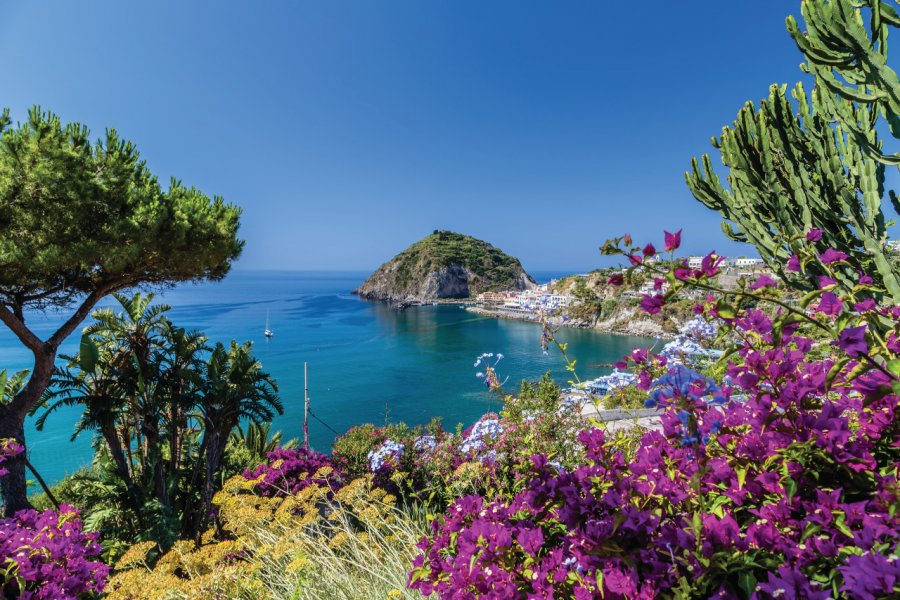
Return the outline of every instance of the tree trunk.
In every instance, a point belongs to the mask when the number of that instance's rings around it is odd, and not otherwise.
[[[17,511],[32,508],[27,499],[26,466],[24,453],[4,461],[3,467],[8,470],[8,474],[0,478],[0,492],[2,492],[3,510],[3,515],[7,517],[11,516]],[[20,419],[3,407],[0,411],[0,438],[9,438],[13,439],[24,448],[25,444],[24,427],[24,418]]]
[[[190,484],[187,488],[188,493],[184,495],[185,503],[182,508],[183,512],[186,516],[183,526],[183,534],[187,536],[196,537],[201,525],[196,521],[200,511],[196,506],[191,511],[190,500],[192,490],[197,490],[200,484],[201,474],[203,467],[203,463],[209,444],[209,437],[204,434],[198,450],[194,459],[194,463],[192,469]]]
[[[116,427],[114,423],[110,423],[105,425],[101,428],[101,432],[106,442],[112,457],[116,466],[116,471],[120,478],[129,486],[131,485],[130,471],[127,464],[123,449],[122,443],[119,437]]]
[[[27,450],[24,428],[25,419],[28,412],[40,399],[50,382],[56,352],[54,347],[46,344],[34,353],[34,366],[27,384],[10,402],[0,408],[0,438],[11,438]],[[27,499],[26,466],[25,457],[21,455],[4,463],[4,467],[10,472],[0,479],[0,491],[2,495],[3,515],[10,516],[18,510],[33,508]]]
[[[91,292],[77,309],[47,341],[41,341],[25,324],[22,303],[16,305],[0,304],[0,319],[34,355],[34,366],[26,386],[9,402],[0,408],[0,437],[13,438],[25,448],[24,424],[26,416],[41,398],[50,382],[58,348],[88,315],[99,300],[107,294],[125,287],[130,282],[126,277],[118,282],[106,285]],[[27,488],[25,476],[25,460],[7,461],[9,474],[0,479],[0,490],[4,514],[9,515],[20,509],[31,507],[27,499]]]
[[[196,518],[194,536],[198,539],[207,522],[211,509],[211,502],[215,489],[215,478],[222,460],[227,442],[227,437],[208,425],[204,435],[210,435],[210,440],[206,452],[204,465],[205,469],[201,499]]]

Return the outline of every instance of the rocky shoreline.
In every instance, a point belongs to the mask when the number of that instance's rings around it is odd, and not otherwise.
[[[654,322],[636,316],[627,327],[620,327],[610,326],[610,320],[599,320],[593,324],[582,320],[574,319],[568,319],[564,320],[560,317],[554,316],[549,319],[551,325],[579,329],[589,329],[602,333],[634,337],[648,337],[652,338],[670,340],[675,338],[675,334],[663,330]],[[466,310],[478,315],[495,318],[540,323],[538,316],[523,314],[519,315],[498,310],[485,308],[481,306],[467,306]]]

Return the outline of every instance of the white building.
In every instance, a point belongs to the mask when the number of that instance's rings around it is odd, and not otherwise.
[[[741,257],[731,260],[730,262],[733,266],[739,268],[744,268],[761,266],[764,264],[762,258],[756,258]]]
[[[663,281],[659,290],[655,289],[655,282],[651,280],[643,283],[639,290],[639,294],[663,294],[669,291],[669,285],[668,281]]]
[[[687,263],[689,268],[694,269],[698,269],[701,267],[702,263],[704,257],[700,256],[689,256]]]

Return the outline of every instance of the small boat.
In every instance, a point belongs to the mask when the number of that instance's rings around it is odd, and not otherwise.
[[[270,330],[269,319],[269,313],[267,310],[267,315],[265,328],[264,333],[267,338],[272,337],[274,336],[274,332],[271,328]]]

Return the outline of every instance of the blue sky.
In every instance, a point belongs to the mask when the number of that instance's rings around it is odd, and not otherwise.
[[[1,105],[10,107],[17,121],[36,102],[69,120],[87,123],[96,135],[111,126],[136,143],[153,171],[165,182],[171,175],[243,207],[242,235],[248,243],[237,268],[371,269],[435,228],[452,229],[484,239],[519,257],[528,270],[587,269],[602,263],[597,248],[606,238],[626,233],[661,245],[662,230],[684,227],[686,252],[748,253],[722,236],[718,217],[693,199],[682,180],[691,157],[710,149],[709,142],[748,99],[761,99],[772,82],[791,83],[801,78],[801,57],[784,29],[784,17],[799,12],[799,2],[724,2],[720,0],[564,3],[400,0],[388,2],[3,2],[0,6]]]

